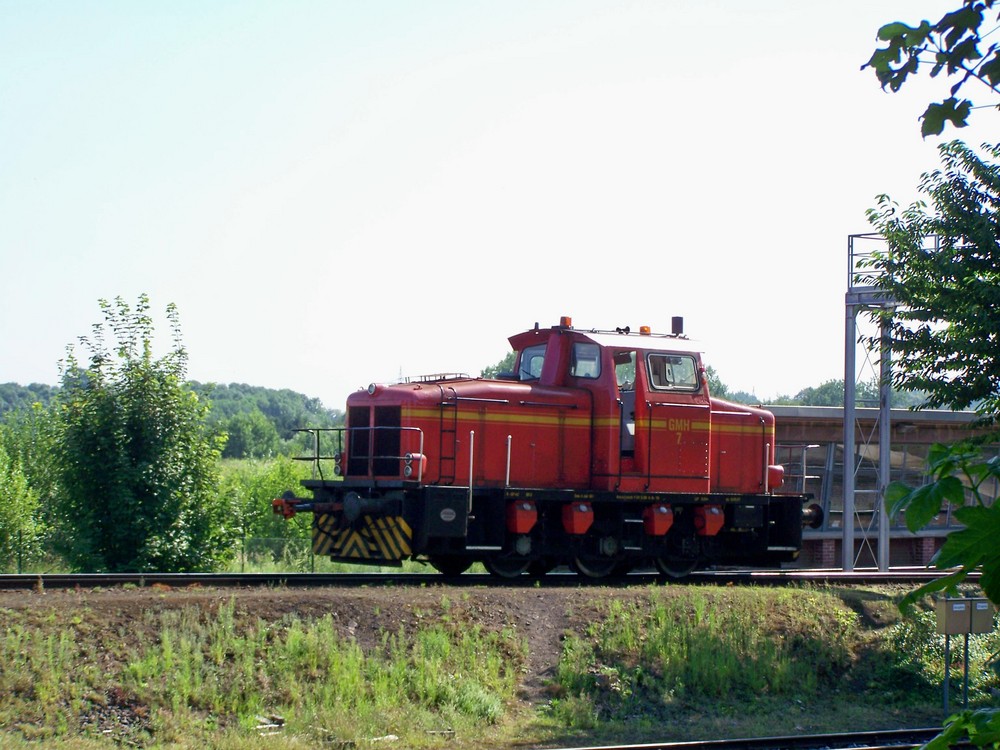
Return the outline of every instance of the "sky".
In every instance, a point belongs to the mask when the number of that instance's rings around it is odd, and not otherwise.
[[[864,214],[883,192],[905,205],[915,199],[919,175],[938,166],[937,145],[957,136],[974,145],[989,140],[989,110],[974,115],[972,127],[923,140],[917,116],[947,85],[920,79],[896,95],[881,91],[872,71],[862,71],[884,22],[935,20],[957,3],[950,0],[844,0],[835,4],[782,0],[552,0],[184,1],[0,0],[0,382],[57,384],[65,351],[102,319],[98,300],[147,296],[157,316],[177,305],[191,380],[289,388],[341,409],[348,394],[371,383],[441,372],[477,373],[506,356],[509,335],[570,316],[580,329],[648,326],[665,333],[678,315],[724,383],[767,399],[844,376],[847,236],[872,230]],[[163,317],[156,338],[166,350],[171,336]]]

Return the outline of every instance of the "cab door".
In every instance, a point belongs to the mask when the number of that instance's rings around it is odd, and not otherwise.
[[[689,353],[645,352],[642,362],[642,378],[636,378],[643,390],[637,394],[635,448],[637,470],[645,475],[645,489],[649,491],[708,492],[710,487],[710,446],[711,408],[696,355]]]

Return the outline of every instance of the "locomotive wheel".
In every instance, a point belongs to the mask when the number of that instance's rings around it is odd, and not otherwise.
[[[603,578],[608,576],[615,572],[620,562],[612,558],[604,557],[578,556],[573,559],[573,569],[580,575],[588,578],[595,579]]]
[[[695,570],[698,565],[699,560],[697,558],[675,557],[659,557],[655,559],[656,567],[660,573],[669,578],[676,579],[681,579],[685,577]]]
[[[459,556],[448,556],[444,557],[434,557],[429,560],[430,565],[446,577],[456,577],[468,570],[472,563],[471,559]]]
[[[509,557],[493,557],[483,561],[484,566],[489,573],[500,578],[512,579],[520,576],[529,568],[531,561],[523,558]]]

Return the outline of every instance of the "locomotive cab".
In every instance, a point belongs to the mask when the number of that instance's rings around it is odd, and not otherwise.
[[[587,391],[593,413],[591,487],[604,490],[705,492],[746,490],[769,491],[780,485],[782,471],[773,465],[774,421],[769,412],[712,398],[699,349],[679,332],[677,323],[673,334],[654,335],[644,326],[637,335],[624,328],[611,332],[574,330],[568,318],[558,327],[545,332],[534,330],[511,338],[518,378],[556,387]]]
[[[334,434],[337,478],[319,477],[302,483],[313,495],[312,500],[288,494],[275,502],[275,511],[287,515],[306,510],[314,512],[314,550],[338,560],[393,565],[410,558],[428,561],[444,572],[457,573],[479,560],[496,575],[512,576],[568,563],[583,575],[598,577],[650,562],[672,576],[717,561],[774,564],[795,559],[801,542],[803,496],[776,495],[782,470],[774,464],[774,418],[767,410],[730,403],[711,397],[700,350],[675,327],[671,334],[652,334],[649,329],[581,330],[565,317],[557,327],[530,329],[508,339],[515,353],[514,372],[496,379],[451,375],[431,376],[389,385],[375,385],[348,397],[346,426]]]

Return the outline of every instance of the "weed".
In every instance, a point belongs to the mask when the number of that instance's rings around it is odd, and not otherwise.
[[[704,738],[920,725],[939,719],[944,646],[929,612],[910,620],[865,617],[893,600],[868,591],[861,597],[811,589],[739,589],[692,587],[653,587],[620,597],[573,598],[574,622],[596,607],[599,616],[565,632],[545,705],[533,712],[515,699],[528,666],[528,645],[512,621],[489,627],[466,616],[476,609],[474,590],[440,597],[440,606],[421,605],[401,626],[355,637],[330,613],[307,617],[290,614],[266,621],[238,613],[234,597],[207,605],[152,609],[125,626],[105,632],[87,607],[67,613],[40,608],[0,609],[0,745],[102,748],[115,744],[233,748],[368,745],[371,738],[399,735],[401,747],[441,747],[445,733],[454,747],[495,746],[507,735],[537,745],[571,738],[580,743]],[[970,639],[970,703],[981,706],[999,683],[986,666],[1000,642],[993,634]],[[264,739],[258,733],[259,716],[282,716],[281,736]],[[952,656],[961,660],[961,642],[952,640]]]

